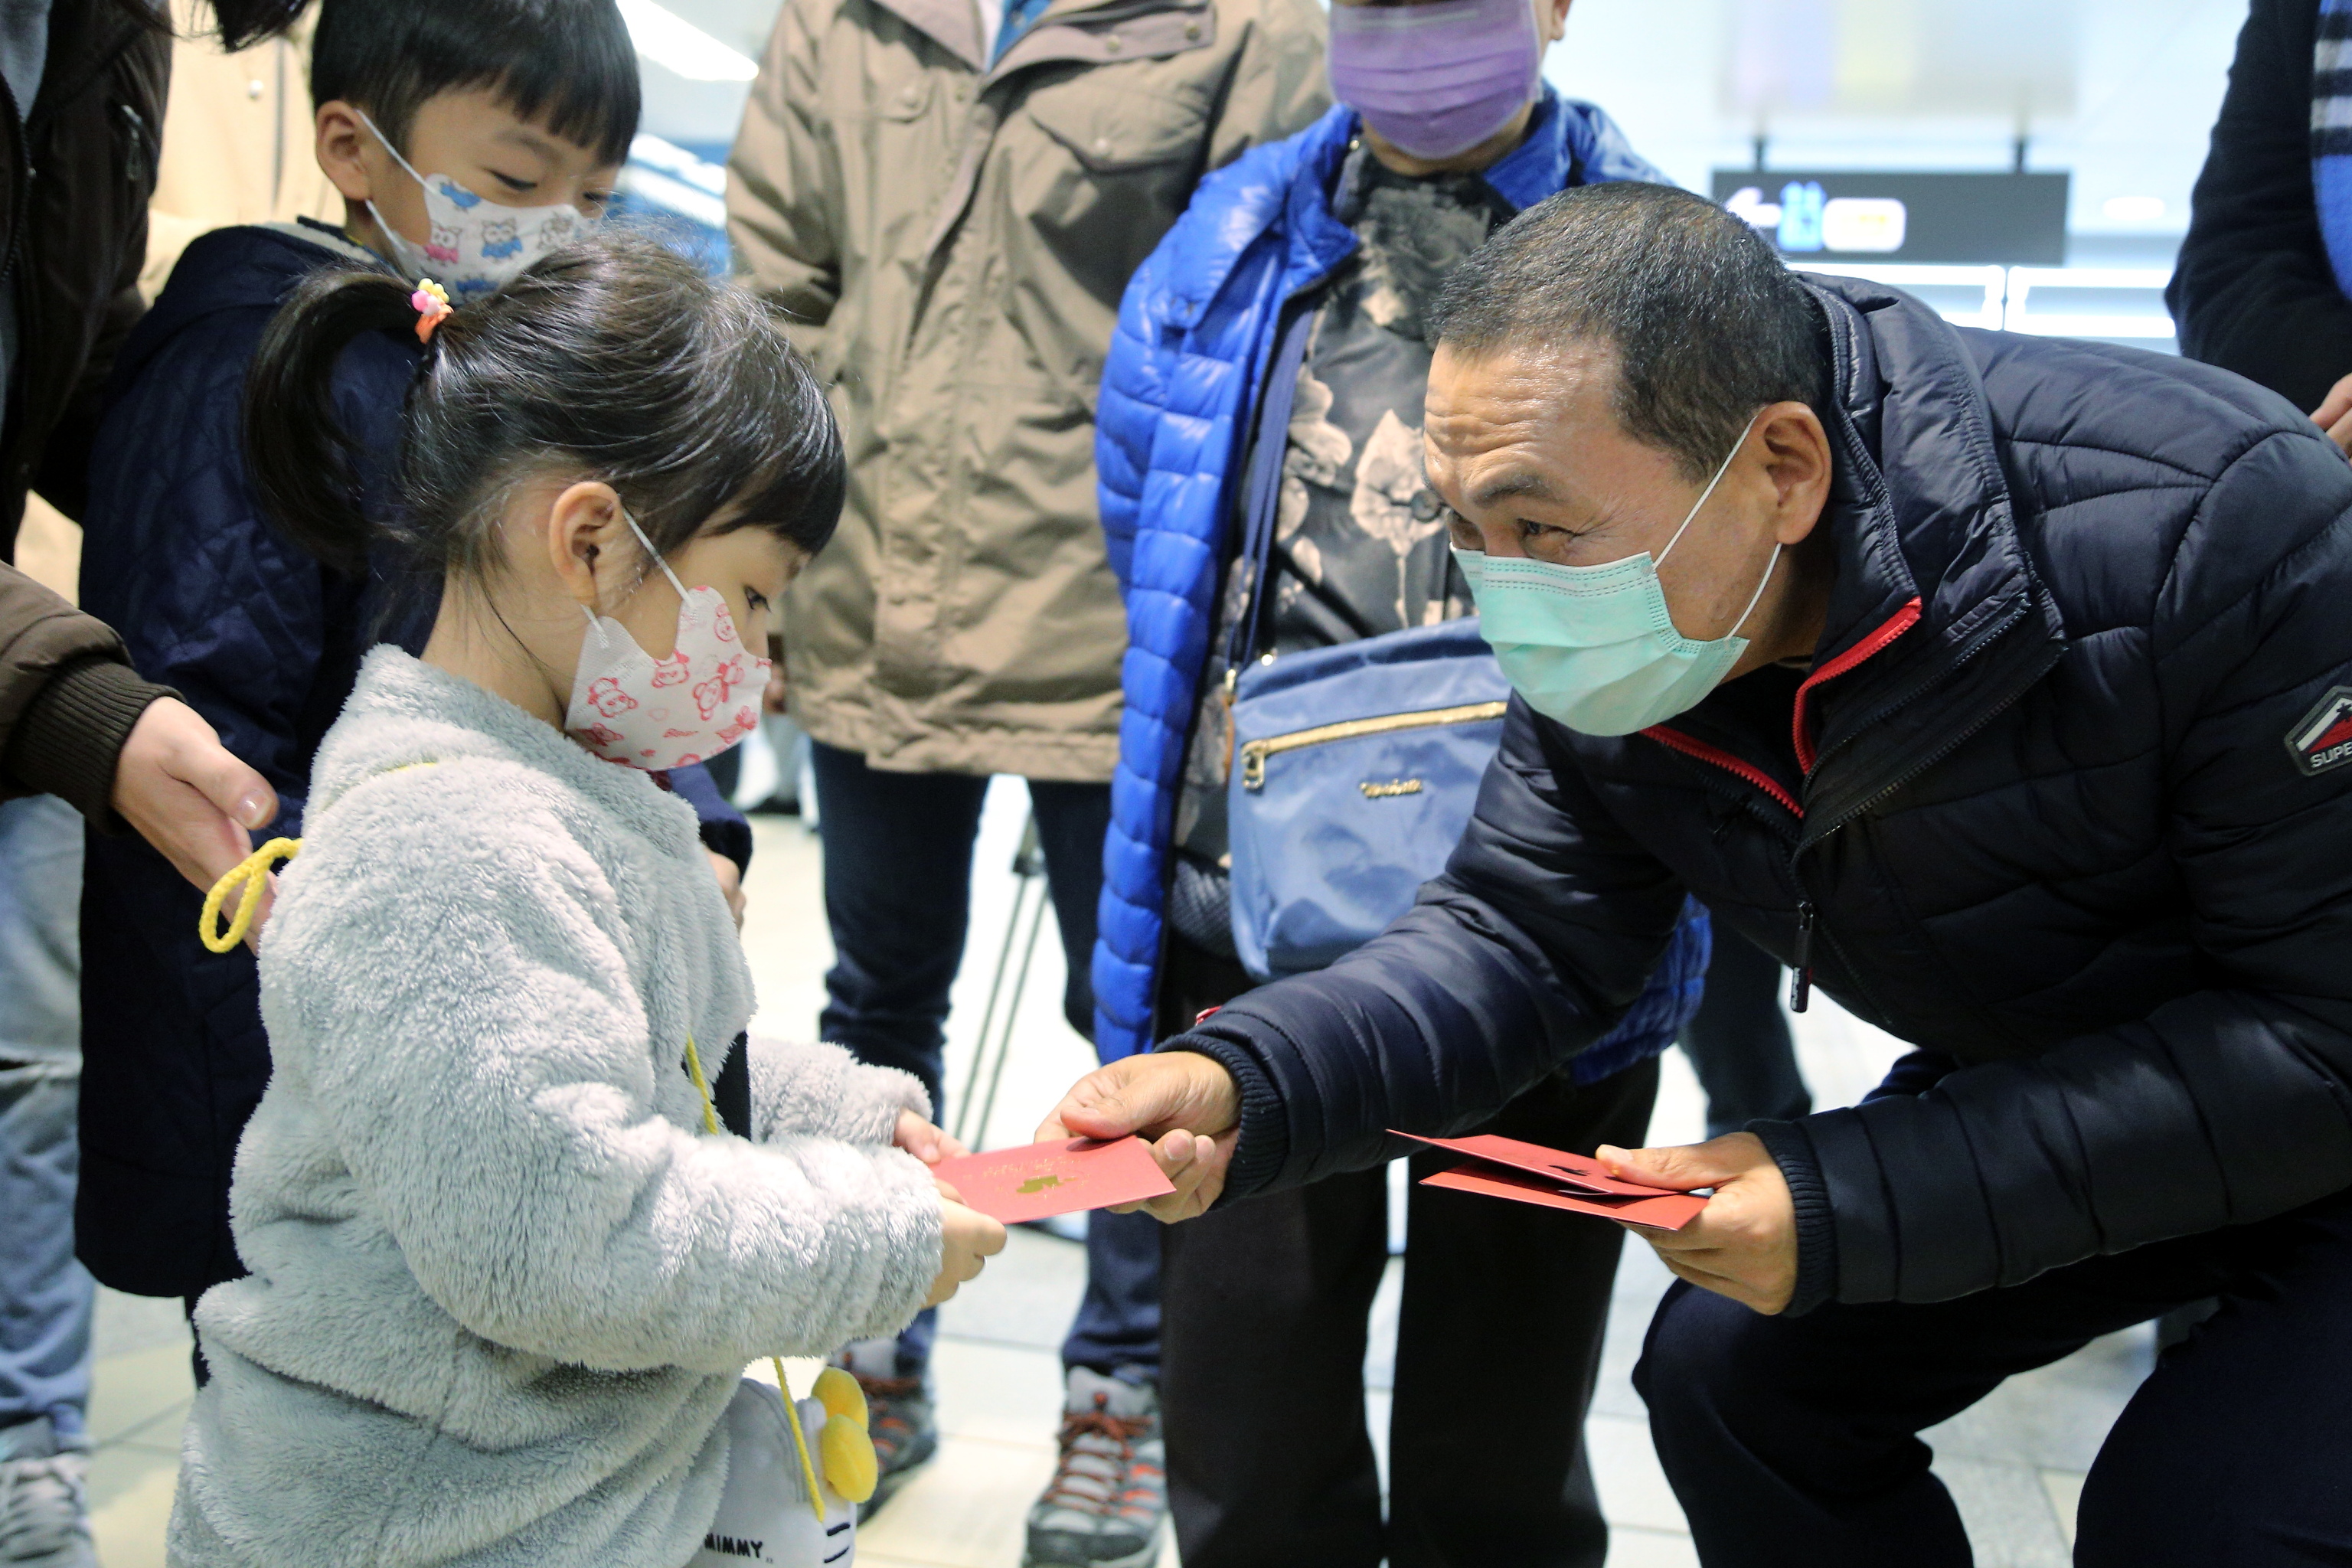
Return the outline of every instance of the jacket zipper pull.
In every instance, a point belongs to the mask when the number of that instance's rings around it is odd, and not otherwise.
[[[1794,964],[1792,968],[1789,1004],[1790,1012],[1800,1014],[1807,1012],[1812,981],[1811,951],[1816,915],[1815,906],[1809,900],[1801,900],[1798,908],[1797,941]]]

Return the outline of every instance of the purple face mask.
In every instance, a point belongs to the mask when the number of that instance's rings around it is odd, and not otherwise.
[[[1437,0],[1431,4],[1372,5],[1333,4],[1329,14],[1328,72],[1334,97],[1358,112],[1370,128],[1409,156],[1435,161],[1463,153],[1501,131],[1538,90],[1542,47],[1530,0]]]

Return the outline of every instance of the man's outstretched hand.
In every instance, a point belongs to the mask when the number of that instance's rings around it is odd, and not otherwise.
[[[1618,1177],[1679,1190],[1714,1189],[1704,1211],[1679,1230],[1625,1226],[1650,1244],[1675,1275],[1769,1315],[1782,1311],[1792,1299],[1797,1280],[1798,1258],[1793,1203],[1787,1183],[1761,1141],[1750,1132],[1735,1132],[1701,1144],[1629,1151],[1604,1145],[1595,1152],[1600,1162]]]
[[[1073,1137],[1111,1140],[1135,1133],[1150,1142],[1155,1160],[1176,1191],[1139,1205],[1118,1205],[1113,1212],[1130,1213],[1139,1208],[1167,1224],[1195,1217],[1213,1204],[1221,1194],[1238,1131],[1239,1099],[1233,1079],[1222,1066],[1197,1052],[1181,1050],[1127,1058],[1081,1078],[1034,1134],[1039,1142]]]
[[[137,721],[118,758],[110,799],[115,810],[190,881],[205,890],[252,852],[247,830],[264,827],[278,814],[276,794],[261,774],[222,746],[214,727],[184,703],[167,697],[151,703]]]

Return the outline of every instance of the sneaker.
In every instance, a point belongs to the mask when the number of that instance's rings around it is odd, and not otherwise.
[[[1127,1375],[1107,1377],[1081,1367],[1069,1370],[1066,1410],[1060,1438],[1061,1459],[1054,1479],[1029,1513],[1024,1568],[1146,1568],[1157,1560],[1167,1506],[1163,1446],[1156,1385],[1128,1370]]]
[[[97,1561],[88,1521],[85,1453],[69,1450],[60,1453],[49,1418],[46,1416],[0,1429],[0,1564],[9,1568],[96,1568]]]
[[[858,1382],[868,1404],[868,1433],[875,1447],[878,1479],[873,1495],[858,1508],[859,1523],[865,1523],[923,1465],[935,1456],[939,1442],[932,1394],[927,1375],[898,1376],[898,1346],[895,1337],[855,1342],[829,1363],[848,1371]]]

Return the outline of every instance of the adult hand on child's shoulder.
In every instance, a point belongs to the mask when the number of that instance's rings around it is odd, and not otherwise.
[[[1002,1251],[1006,1244],[1006,1230],[1000,1222],[963,1205],[951,1184],[938,1183],[941,1202],[942,1256],[940,1268],[924,1305],[936,1306],[954,1296],[962,1283],[977,1276],[983,1268],[986,1258]]]
[[[196,887],[206,889],[252,852],[247,830],[264,827],[278,815],[278,799],[264,776],[222,746],[215,730],[192,708],[173,698],[151,702],[137,720],[118,756],[110,799],[115,811]]]
[[[706,850],[723,896],[739,932],[744,924],[746,902],[741,882],[741,869],[733,859],[715,850]]]
[[[1076,1136],[1108,1141],[1133,1134],[1150,1141],[1154,1158],[1176,1191],[1140,1205],[1115,1205],[1112,1212],[1129,1213],[1139,1207],[1167,1224],[1203,1214],[1221,1195],[1239,1131],[1240,1095],[1232,1075],[1211,1057],[1180,1048],[1129,1057],[1096,1070],[1076,1082],[1035,1134],[1039,1142]]]
[[[898,1113],[892,1139],[893,1146],[908,1152],[927,1165],[935,1165],[943,1160],[961,1158],[970,1153],[967,1148],[940,1127],[924,1120],[911,1110],[901,1110]]]

